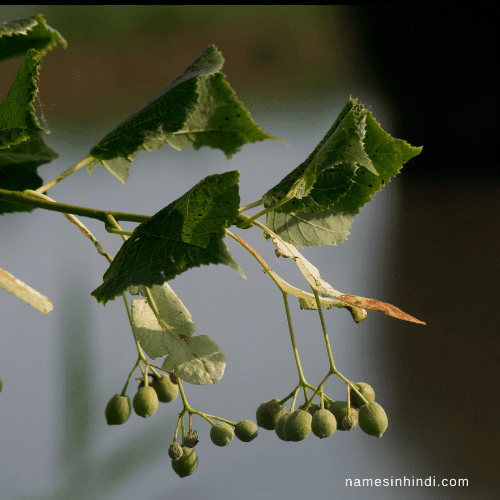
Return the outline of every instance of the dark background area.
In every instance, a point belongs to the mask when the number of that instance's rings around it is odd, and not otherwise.
[[[391,323],[387,345],[392,354],[392,377],[398,377],[395,396],[401,401],[401,412],[406,415],[408,446],[418,441],[423,463],[440,464],[445,474],[469,478],[474,486],[484,488],[484,497],[491,498],[500,485],[498,476],[492,473],[492,465],[500,462],[500,431],[495,422],[500,408],[495,387],[500,365],[499,327],[496,302],[498,298],[500,234],[499,211],[500,167],[496,151],[498,144],[498,84],[494,75],[498,64],[498,9],[484,6],[451,7],[447,5],[398,7],[378,6],[353,8],[372,70],[393,102],[396,134],[414,145],[424,145],[423,153],[405,166],[400,177],[403,195],[394,242],[397,248],[392,301],[427,322],[425,329],[408,331],[404,325]]]
[[[332,121],[332,107],[341,106],[349,94],[362,100],[391,134],[424,149],[386,189],[398,192],[396,222],[386,230],[390,275],[377,277],[386,284],[385,295],[359,288],[351,292],[384,300],[428,323],[424,328],[383,317],[366,327],[360,324],[352,345],[367,352],[377,385],[390,410],[391,428],[383,437],[394,462],[407,464],[410,475],[419,463],[418,475],[469,479],[468,490],[440,489],[441,498],[493,498],[500,485],[495,466],[500,462],[500,440],[496,417],[500,411],[495,382],[500,365],[496,300],[498,296],[500,232],[497,203],[500,192],[499,162],[496,155],[498,106],[496,72],[498,64],[497,8],[433,6],[378,6],[329,6],[189,7],[164,6],[141,8],[106,6],[10,6],[3,17],[9,19],[40,13],[69,41],[69,49],[52,51],[43,61],[40,85],[44,112],[53,132],[51,146],[70,144],[84,154],[104,133],[135,111],[210,43],[215,43],[227,60],[223,71],[256,120],[270,134],[280,126],[305,130],[319,123],[326,129]],[[0,100],[4,97],[21,61],[13,60],[1,65]],[[374,456],[375,444],[363,440],[356,455],[342,458],[360,463]],[[372,241],[369,236],[357,271],[376,274],[369,260]],[[187,188],[209,173],[201,170],[185,173]],[[274,164],[267,172],[278,181],[290,166]],[[69,178],[64,187],[51,190],[58,201],[71,192]],[[357,242],[355,230],[349,241],[331,251],[336,255]],[[273,483],[275,470],[266,466],[263,484]],[[397,490],[376,491],[392,499],[405,496]],[[39,170],[46,181],[63,169],[56,170]],[[419,498],[438,498],[437,489],[422,492]],[[81,182],[83,194],[98,173]],[[382,474],[390,474],[389,462],[384,454]],[[82,294],[86,296],[93,282],[90,278]],[[218,475],[210,484],[216,492]],[[264,144],[264,155],[274,151]],[[170,153],[160,152],[172,164]],[[255,493],[266,499],[267,490]]]

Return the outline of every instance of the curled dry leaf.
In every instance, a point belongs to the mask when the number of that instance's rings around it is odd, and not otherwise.
[[[313,265],[292,245],[284,241],[276,235],[271,238],[277,248],[276,255],[294,259],[298,267],[312,288],[321,293],[328,296],[332,296],[360,311],[350,311],[357,322],[355,314],[361,314],[362,309],[367,309],[379,311],[383,311],[386,315],[399,319],[425,325],[425,322],[419,320],[390,304],[376,300],[342,293],[334,289],[331,285],[321,278],[319,270]]]

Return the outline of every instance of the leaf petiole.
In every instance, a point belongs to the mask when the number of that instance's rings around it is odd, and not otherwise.
[[[92,156],[88,156],[82,160],[61,174],[50,181],[44,185],[34,191],[40,194],[43,193],[73,173],[77,171],[86,165],[92,160]]]

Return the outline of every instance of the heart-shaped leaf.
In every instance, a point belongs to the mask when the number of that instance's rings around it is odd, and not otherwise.
[[[404,163],[421,152],[422,148],[412,147],[404,141],[393,138],[381,128],[368,110],[354,100],[350,99],[333,126],[307,160],[263,196],[263,202],[266,207],[276,204],[286,196],[294,197],[267,214],[266,226],[286,241],[300,248],[305,246],[334,245],[346,239],[354,217],[376,192],[401,170]]]
[[[167,144],[178,150],[190,145],[197,149],[204,146],[221,149],[228,159],[240,149],[243,144],[269,139],[274,139],[284,142],[262,131],[251,118],[249,113],[236,96],[220,71],[224,63],[224,58],[214,45],[211,45],[175,79],[153,97],[135,113],[107,135],[91,150],[90,155],[94,160],[89,162],[87,169],[90,174],[99,162],[124,184],[129,176],[129,168],[136,154],[142,150],[156,150]]]
[[[238,214],[239,202],[238,181],[240,172],[234,171],[208,176],[184,195],[157,213],[150,219],[137,227],[129,239],[125,241],[103,277],[103,284],[91,293],[98,301],[106,303],[131,285],[144,285],[150,287],[154,284],[160,285],[192,267],[211,264],[225,264],[245,275],[230,254],[223,240],[226,228],[232,225]]]

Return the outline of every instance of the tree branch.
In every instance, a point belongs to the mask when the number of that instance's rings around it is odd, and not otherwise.
[[[71,205],[48,201],[23,192],[0,189],[0,200],[41,208],[48,210],[55,211],[67,214],[72,214],[100,220],[106,222],[107,215],[110,214],[117,220],[135,222],[141,223],[151,218],[152,216],[136,214],[101,210],[90,208]]]

